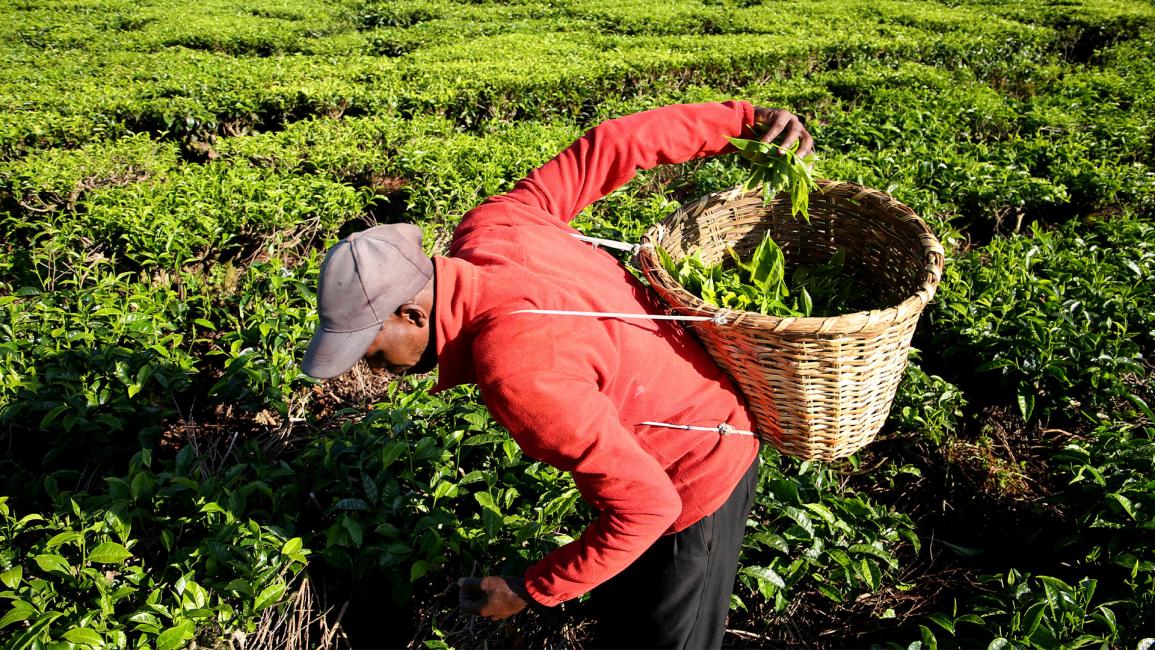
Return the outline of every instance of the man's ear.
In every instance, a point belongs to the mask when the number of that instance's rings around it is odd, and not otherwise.
[[[428,322],[428,314],[425,309],[415,302],[409,302],[397,307],[396,315],[418,327],[425,327]]]

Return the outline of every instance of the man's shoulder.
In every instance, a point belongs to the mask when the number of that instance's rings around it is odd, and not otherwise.
[[[451,242],[451,248],[455,245],[480,239],[482,243],[500,244],[501,236],[490,236],[502,231],[541,227],[541,233],[555,232],[560,233],[573,232],[572,228],[544,210],[540,207],[509,199],[503,195],[491,198],[466,213],[454,231]]]

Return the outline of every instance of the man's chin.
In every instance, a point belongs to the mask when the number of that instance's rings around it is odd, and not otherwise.
[[[420,375],[426,374],[434,370],[437,364],[435,360],[431,362],[426,360],[423,360],[397,374],[405,376]]]
[[[433,371],[437,365],[437,355],[428,347],[425,352],[415,365],[409,368],[405,374],[409,375],[420,374],[426,374]]]

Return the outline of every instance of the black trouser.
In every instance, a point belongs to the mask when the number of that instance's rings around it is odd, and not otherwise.
[[[757,457],[727,500],[716,512],[682,531],[661,537],[637,560],[621,573],[593,590],[589,604],[596,618],[594,648],[676,648],[695,649],[720,648],[735,580],[745,525],[756,491],[759,462]]]

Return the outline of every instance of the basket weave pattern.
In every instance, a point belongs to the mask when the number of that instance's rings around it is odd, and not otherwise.
[[[684,206],[646,233],[638,258],[643,273],[674,314],[715,317],[721,311],[683,289],[661,265],[651,244],[660,245],[676,260],[697,251],[708,265],[725,259],[728,244],[746,259],[769,231],[785,254],[788,265],[825,263],[836,250],[846,251],[845,269],[874,300],[887,308],[828,317],[782,318],[750,312],[724,312],[725,325],[707,321],[690,324],[716,362],[737,382],[753,414],[759,435],[784,453],[805,459],[832,460],[851,454],[872,440],[885,421],[904,370],[913,332],[923,308],[933,298],[943,271],[944,249],[926,225],[912,210],[885,193],[847,182],[823,181],[809,199],[809,224],[791,215],[788,195],[782,194],[764,206],[760,190],[744,191],[738,188],[708,195]]]

